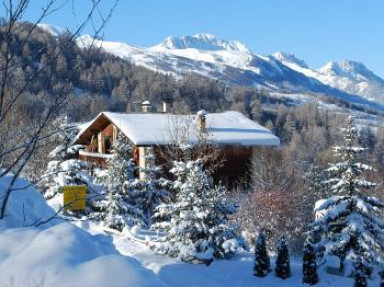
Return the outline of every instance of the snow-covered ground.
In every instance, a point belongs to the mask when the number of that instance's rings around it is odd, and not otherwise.
[[[249,252],[245,252],[234,256],[228,260],[219,260],[214,262],[209,266],[201,264],[189,264],[179,262],[175,259],[156,254],[147,247],[144,242],[138,242],[129,235],[125,235],[111,234],[114,246],[123,255],[135,258],[142,266],[151,271],[168,286],[177,287],[190,287],[194,286],[203,287],[222,286],[220,287],[251,286],[276,287],[277,286],[309,286],[302,283],[301,258],[295,258],[291,259],[292,277],[285,280],[280,279],[274,276],[273,271],[265,278],[256,277],[252,274],[253,266],[253,254]],[[320,281],[316,286],[353,286],[353,279],[342,277],[328,274],[323,271],[319,271]],[[144,234],[139,234],[139,239],[149,238],[146,231]],[[378,282],[372,281],[369,286],[378,286]],[[91,229],[93,234],[99,232]]]
[[[15,286],[19,287],[37,286],[41,287],[46,286],[90,286],[94,287],[99,286],[147,286],[165,286],[152,271],[146,269],[136,260],[131,257],[120,255],[113,245],[112,238],[101,234],[92,236],[87,232],[66,222],[47,228],[27,228],[9,229],[0,233],[0,286]]]
[[[86,221],[66,222],[62,220],[54,220],[35,228],[36,223],[51,217],[55,214],[47,205],[43,197],[39,194],[25,180],[17,180],[15,187],[19,189],[13,192],[6,219],[0,221],[0,286],[30,287],[90,286],[94,287],[115,286],[149,286],[196,287],[213,286],[261,286],[266,287],[283,286],[306,286],[301,283],[301,258],[293,258],[291,264],[293,276],[285,280],[278,279],[271,272],[266,278],[259,278],[252,275],[253,261],[253,254],[248,252],[238,254],[227,260],[217,260],[210,265],[181,263],[175,259],[156,254],[145,244],[158,236],[155,232],[141,230],[136,228],[122,233],[104,229],[94,223]],[[320,283],[316,286],[353,286],[353,281],[347,278],[330,275],[320,270]],[[0,194],[2,197],[13,176],[8,176],[0,180]],[[379,282],[370,282],[370,286],[378,286]]]

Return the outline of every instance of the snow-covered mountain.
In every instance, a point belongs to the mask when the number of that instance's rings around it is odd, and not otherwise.
[[[384,80],[377,76],[360,62],[344,61],[337,63],[331,62],[319,70],[311,69],[304,61],[297,58],[293,55],[279,52],[268,56],[254,54],[243,44],[237,41],[227,41],[213,35],[201,33],[193,36],[169,37],[159,44],[149,48],[137,47],[123,43],[95,40],[89,36],[83,36],[78,39],[79,46],[86,47],[93,43],[100,46],[107,52],[127,60],[136,65],[142,66],[159,72],[172,74],[178,77],[195,73],[232,84],[261,87],[275,92],[318,93],[333,96],[345,101],[367,105],[373,105],[372,100],[384,104]]]
[[[307,76],[318,80],[324,84],[351,94],[359,95],[373,101],[384,101],[384,80],[377,76],[360,62],[350,61],[345,60],[338,62],[330,62],[320,69],[310,69],[302,60],[295,58],[293,54],[275,53],[270,56],[280,61],[286,66]]]
[[[193,36],[170,37],[166,38],[163,42],[157,45],[152,48],[160,50],[165,49],[169,50],[180,49],[189,49],[209,50],[213,51],[222,50],[235,51],[247,53],[251,53],[249,49],[243,44],[237,41],[229,41],[221,39],[214,35],[205,33],[200,33]]]

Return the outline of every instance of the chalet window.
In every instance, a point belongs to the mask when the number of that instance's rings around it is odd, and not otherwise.
[[[109,154],[112,153],[112,143],[111,138],[110,136],[106,136],[105,135],[104,140],[105,153]]]

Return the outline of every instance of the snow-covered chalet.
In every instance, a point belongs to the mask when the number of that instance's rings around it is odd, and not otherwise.
[[[106,159],[111,156],[113,142],[121,132],[134,146],[134,159],[137,165],[143,168],[146,164],[146,153],[147,147],[154,147],[154,151],[159,151],[163,148],[185,144],[193,145],[199,142],[203,133],[205,138],[218,149],[225,159],[224,163],[215,174],[215,178],[228,185],[232,185],[235,181],[239,181],[245,175],[249,174],[250,162],[256,147],[265,146],[279,146],[280,142],[279,138],[273,135],[271,131],[236,111],[228,111],[220,113],[208,113],[201,111],[193,115],[179,115],[166,112],[156,113],[149,112],[149,107],[144,104],[141,113],[124,113],[102,112],[82,128],[74,142],[87,147],[79,152],[79,157],[98,166],[102,166]]]

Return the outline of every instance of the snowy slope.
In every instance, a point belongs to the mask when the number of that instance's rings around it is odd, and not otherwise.
[[[227,41],[213,35],[200,33],[193,36],[169,37],[157,45],[147,48],[137,47],[122,43],[105,41],[95,41],[89,36],[83,36],[78,39],[79,46],[86,47],[93,43],[97,44],[107,52],[127,60],[136,65],[143,66],[152,70],[164,73],[170,73],[178,77],[195,73],[232,84],[262,87],[275,92],[305,92],[325,94],[350,102],[366,105],[370,105],[372,100],[384,102],[384,81],[370,71],[360,63],[346,61],[326,65],[324,68],[317,70],[309,68],[304,61],[298,59],[291,54],[275,53],[269,56],[263,56],[252,53],[245,45],[237,41]]]

